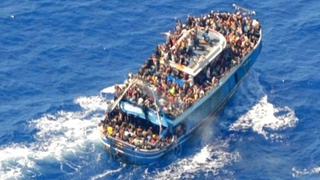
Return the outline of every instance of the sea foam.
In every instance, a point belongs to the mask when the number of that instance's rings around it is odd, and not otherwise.
[[[158,171],[154,178],[157,179],[191,179],[198,178],[194,174],[201,172],[206,179],[210,179],[216,176],[218,176],[222,173],[224,177],[228,177],[232,178],[234,172],[230,172],[223,169],[226,165],[230,165],[235,162],[239,161],[240,157],[239,152],[229,152],[226,147],[221,146],[228,146],[228,142],[220,142],[217,146],[212,144],[203,146],[200,150],[193,155],[192,156],[181,159],[178,160],[167,167],[166,168],[157,170]],[[147,174],[144,175],[147,176]]]
[[[283,129],[293,127],[297,123],[298,119],[295,114],[293,110],[287,106],[281,107],[277,107],[272,104],[268,102],[268,98],[266,94],[260,99],[258,103],[253,106],[249,111],[239,117],[239,119],[231,125],[230,130],[237,130],[241,131],[251,129],[255,132],[262,135],[267,139],[269,138],[274,139],[281,139],[282,135],[276,132]]]
[[[274,105],[268,101],[268,96],[272,95],[273,91],[270,94],[266,93],[262,85],[260,84],[259,79],[260,74],[251,70],[246,82],[242,83],[240,87],[239,92],[235,94],[234,101],[235,103],[233,107],[225,110],[226,118],[236,117],[236,121],[231,124],[229,130],[234,131],[243,131],[252,130],[252,131],[262,135],[265,139],[280,140],[285,137],[279,132],[285,129],[294,127],[299,120],[295,114],[294,110],[288,106],[279,107]]]
[[[80,97],[75,99],[74,103],[79,105],[83,109],[75,112],[65,111],[59,111],[54,114],[44,114],[40,119],[29,120],[29,127],[32,129],[37,129],[37,133],[34,134],[35,142],[15,143],[0,147],[0,179],[28,179],[40,175],[38,169],[42,168],[36,163],[40,161],[59,161],[61,165],[68,166],[69,169],[74,169],[75,171],[79,168],[69,163],[64,163],[64,158],[69,154],[76,154],[85,149],[88,142],[98,142],[98,133],[96,130],[97,124],[103,117],[105,108],[107,107],[107,100],[98,96],[92,96],[90,97]]]
[[[293,167],[292,170],[292,177],[296,178],[300,178],[306,176],[315,174],[319,174],[320,172],[320,167],[308,168],[303,169],[299,169],[295,167]]]

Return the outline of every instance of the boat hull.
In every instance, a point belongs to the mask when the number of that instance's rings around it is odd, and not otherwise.
[[[253,65],[259,56],[262,49],[262,42],[260,37],[260,39],[254,50],[244,58],[242,62],[235,67],[231,69],[229,73],[224,77],[220,81],[216,88],[209,92],[208,95],[198,101],[184,113],[182,118],[172,122],[173,124],[177,124],[182,123],[186,125],[186,132],[191,133],[201,124],[208,119],[213,119],[213,116],[217,114],[228,101],[230,99],[246,76]]]
[[[164,149],[152,151],[148,150],[136,149],[132,146],[127,144],[121,143],[120,143],[114,139],[101,136],[101,138],[100,139],[105,149],[110,155],[113,158],[119,161],[131,164],[144,165],[151,164],[156,162],[165,156],[168,155],[180,146],[182,141],[179,138],[179,143],[172,144]],[[187,136],[186,134],[185,139]]]
[[[140,150],[135,149],[132,145],[120,142],[112,138],[101,136],[100,140],[110,155],[117,160],[132,164],[146,165],[157,162],[165,156],[179,149],[184,142],[190,138],[195,130],[204,122],[208,120],[214,120],[215,115],[220,111],[232,96],[251,68],[257,59],[262,49],[262,33],[260,32],[261,36],[253,51],[246,56],[241,63],[231,69],[227,75],[221,79],[219,84],[216,88],[212,90],[204,97],[195,103],[184,113],[171,123],[177,125],[181,123],[185,125],[186,132],[183,136],[179,137],[175,143],[163,149],[154,151]]]

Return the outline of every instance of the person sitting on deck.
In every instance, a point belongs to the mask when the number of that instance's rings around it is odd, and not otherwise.
[[[207,67],[206,76],[207,79],[211,79],[212,77],[211,72],[211,68],[209,67],[211,66]]]
[[[124,132],[123,141],[128,142],[129,142],[129,138],[131,137],[129,133],[127,127],[126,130]]]
[[[114,132],[113,129],[114,128],[110,125],[107,126],[107,131],[108,135],[112,136]]]
[[[133,139],[132,143],[139,148],[143,145],[143,139],[139,137],[137,137]]]
[[[151,140],[149,141],[153,144],[156,143],[158,139],[156,134],[153,134]]]
[[[145,129],[143,129],[142,134],[143,137],[147,137],[148,133],[149,132]]]

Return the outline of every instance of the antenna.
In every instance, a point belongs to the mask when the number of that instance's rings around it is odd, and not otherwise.
[[[250,15],[255,15],[256,14],[255,11],[251,10],[248,9],[242,6],[239,6],[233,3],[232,6],[236,9],[234,10],[242,11],[247,14]]]

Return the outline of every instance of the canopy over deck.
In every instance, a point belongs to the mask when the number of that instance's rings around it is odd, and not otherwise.
[[[148,116],[148,118],[146,118],[145,113],[142,109],[142,108],[136,105],[123,101],[121,102],[120,103],[120,108],[125,112],[131,114],[135,116],[139,116],[141,118],[145,120],[147,120],[156,125],[167,127],[168,127],[167,118],[164,116],[160,116],[160,118],[157,117],[157,112],[151,109],[149,109],[147,110]]]

